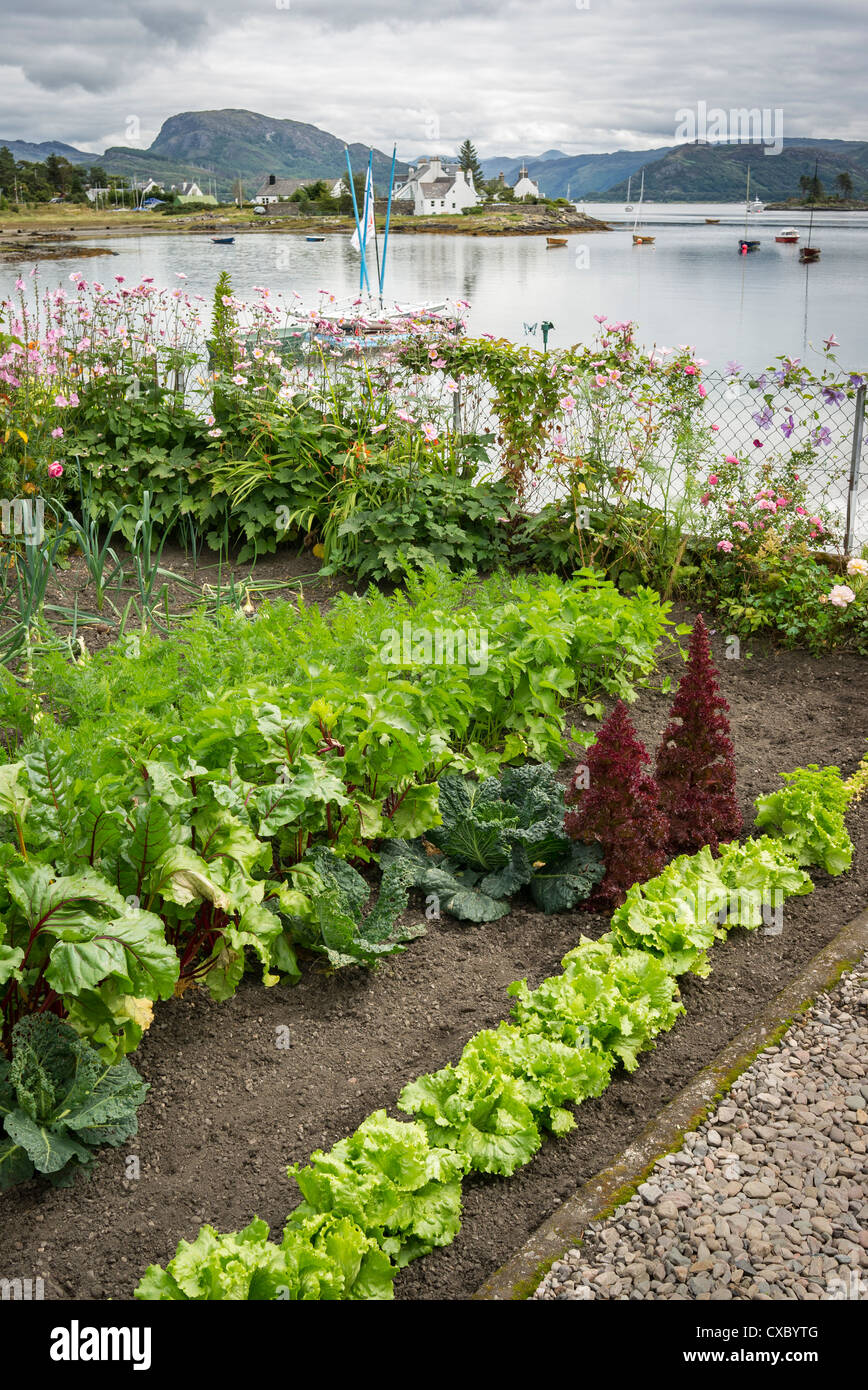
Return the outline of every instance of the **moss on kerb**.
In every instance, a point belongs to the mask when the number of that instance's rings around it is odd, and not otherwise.
[[[525,1301],[529,1300],[553,1265],[559,1259],[561,1255],[554,1255],[540,1263],[527,1279],[518,1281],[513,1286],[511,1297],[511,1301]],[[576,1245],[581,1244],[577,1240]]]

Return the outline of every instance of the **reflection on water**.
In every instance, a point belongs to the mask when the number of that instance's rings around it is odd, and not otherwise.
[[[864,309],[868,287],[868,217],[864,214],[816,214],[812,242],[822,248],[822,261],[809,267],[798,263],[798,247],[774,243],[775,232],[785,225],[807,226],[807,214],[767,213],[750,216],[750,235],[761,239],[760,253],[742,258],[736,250],[745,215],[740,205],[646,205],[642,220],[654,227],[655,245],[633,247],[630,218],[619,205],[586,205],[588,212],[623,220],[609,233],[569,236],[567,247],[548,250],[544,236],[498,238],[391,232],[386,298],[404,300],[432,300],[450,296],[471,302],[470,328],[541,347],[540,323],[548,318],[555,326],[548,343],[554,347],[593,337],[595,313],[638,321],[643,343],[671,346],[689,342],[715,368],[733,359],[757,369],[784,352],[805,355],[833,331],[839,340],[838,358],[847,367],[860,368],[868,362],[868,325]],[[131,281],[150,274],[158,284],[183,285],[188,292],[210,296],[220,270],[230,269],[234,292],[245,298],[256,285],[300,295],[309,306],[323,289],[344,298],[358,289],[359,262],[344,234],[307,244],[302,234],[237,233],[234,246],[214,246],[208,233],[133,236],[111,240],[114,257],[43,262],[38,275],[43,286],[64,282],[73,269],[104,282],[119,273]],[[0,266],[0,293],[9,293],[17,275],[31,269]],[[720,216],[720,225],[704,225],[703,216]],[[370,254],[370,276],[375,284],[375,258]]]

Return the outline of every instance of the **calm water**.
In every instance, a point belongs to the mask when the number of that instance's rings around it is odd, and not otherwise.
[[[750,235],[762,242],[759,254],[739,257],[736,244],[745,224],[742,205],[645,205],[643,221],[656,240],[653,246],[633,247],[631,237],[633,217],[620,206],[585,204],[586,211],[619,223],[611,233],[569,237],[567,248],[548,250],[543,236],[503,238],[392,234],[386,298],[404,300],[464,299],[471,303],[470,329],[540,346],[539,323],[553,321],[550,347],[589,339],[595,330],[594,313],[638,321],[643,343],[671,346],[689,342],[715,368],[734,358],[755,369],[784,352],[805,356],[832,331],[839,340],[838,359],[848,368],[868,365],[868,214],[825,213],[816,215],[812,243],[822,248],[822,261],[809,267],[798,264],[798,247],[775,244],[774,235],[783,225],[797,225],[806,243],[808,214],[755,213],[749,218]],[[210,295],[221,268],[231,270],[234,292],[245,298],[256,284],[299,294],[310,305],[322,288],[343,297],[358,289],[358,260],[344,234],[309,244],[301,234],[239,233],[234,246],[213,246],[208,233],[120,237],[107,243],[119,254],[109,258],[43,262],[39,270],[42,285],[64,282],[75,268],[100,281],[121,273],[129,280],[152,275],[158,284],[183,285],[191,293]],[[11,288],[19,269],[1,266],[0,293]],[[719,226],[704,225],[705,215],[722,218]],[[369,254],[370,276],[375,279],[374,256]]]

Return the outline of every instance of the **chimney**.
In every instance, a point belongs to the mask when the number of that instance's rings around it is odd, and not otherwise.
[[[268,180],[269,186],[275,185],[276,181],[276,177],[274,174],[270,174]]]

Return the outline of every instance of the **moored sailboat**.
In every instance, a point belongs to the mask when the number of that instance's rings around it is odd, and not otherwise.
[[[641,217],[644,198],[644,169],[642,170],[642,176],[639,205],[637,210],[633,228],[632,239],[634,245],[654,244],[656,238],[641,232]]]
[[[815,168],[809,225],[808,242],[800,248],[798,260],[802,263],[813,263],[820,259],[820,248],[811,245],[817,183],[818,165],[818,159],[815,163]]]

